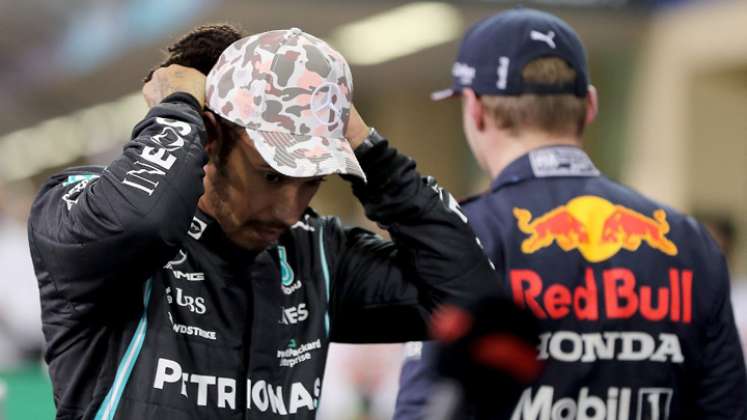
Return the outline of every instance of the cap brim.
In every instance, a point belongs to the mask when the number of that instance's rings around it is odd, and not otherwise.
[[[331,138],[317,136],[297,135],[281,132],[262,131],[246,128],[247,132],[252,140],[256,149],[267,164],[280,173],[290,177],[314,177],[335,174],[343,174],[355,176],[366,182],[366,176],[357,160],[350,144],[346,139]]]
[[[459,96],[460,96],[462,91],[451,88],[441,90],[432,92],[430,96],[432,101],[438,101]]]

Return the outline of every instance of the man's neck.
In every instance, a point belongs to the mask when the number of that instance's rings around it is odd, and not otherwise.
[[[517,135],[510,135],[506,132],[502,132],[502,134],[491,139],[484,154],[483,167],[489,174],[491,179],[495,179],[510,163],[533,150],[544,147],[556,145],[562,145],[581,146],[581,141],[578,137],[572,136],[556,136],[545,132],[537,131],[524,131]]]

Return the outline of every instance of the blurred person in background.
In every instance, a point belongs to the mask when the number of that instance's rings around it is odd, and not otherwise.
[[[22,367],[29,362],[39,364],[43,340],[41,325],[41,314],[39,302],[39,292],[36,285],[33,267],[30,259],[27,232],[25,226],[31,199],[23,186],[17,188],[7,186],[0,186],[0,264],[3,274],[0,278],[0,290],[4,290],[0,297],[0,375]]]
[[[461,96],[464,133],[478,163],[493,179],[490,190],[464,204],[464,211],[505,282],[501,282],[518,305],[527,308],[540,320],[539,358],[546,366],[538,380],[521,394],[510,418],[516,420],[560,418],[569,419],[747,419],[747,387],[744,361],[729,298],[729,275],[724,258],[705,228],[692,219],[602,176],[581,147],[584,129],[597,115],[597,93],[589,83],[585,51],[575,31],[555,16],[535,10],[518,8],[489,17],[467,30],[453,69],[453,88],[434,94],[434,99]],[[412,357],[404,364],[395,420],[423,419],[422,409],[431,391],[432,374],[422,361]]]
[[[397,393],[398,381],[403,354],[403,347],[402,343],[384,344],[357,344],[331,343],[329,347],[324,379],[324,389],[317,418],[328,420],[391,420]]]
[[[150,74],[142,90],[151,111],[134,127],[132,140],[108,167],[74,167],[50,178],[36,199],[28,222],[31,250],[41,293],[43,323],[58,419],[250,418],[257,419],[314,419],[319,400],[328,342],[389,342],[425,338],[428,313],[443,301],[463,302],[494,290],[492,268],[450,193],[416,172],[414,162],[396,151],[384,138],[365,124],[352,105],[352,77],[343,57],[322,41],[297,29],[267,32],[247,37],[228,26],[199,27],[172,46],[165,62]],[[307,206],[326,175],[344,174],[370,219],[387,227],[394,241],[386,241],[364,229],[343,227],[337,217],[321,217]]]

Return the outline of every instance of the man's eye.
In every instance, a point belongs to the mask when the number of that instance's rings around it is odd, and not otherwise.
[[[266,172],[265,171],[264,176],[265,181],[272,184],[281,182],[284,178],[284,176],[278,173],[274,172]]]

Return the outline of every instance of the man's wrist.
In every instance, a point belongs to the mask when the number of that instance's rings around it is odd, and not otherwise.
[[[362,139],[359,145],[353,149],[357,158],[363,155],[374,146],[380,142],[385,140],[385,138],[379,134],[377,130],[373,127],[369,127],[368,133],[366,137]]]
[[[177,102],[181,102],[190,105],[198,111],[202,109],[202,105],[199,101],[199,99],[189,92],[183,91],[177,91],[179,92],[174,92],[165,97],[160,103],[170,102],[169,103]]]

